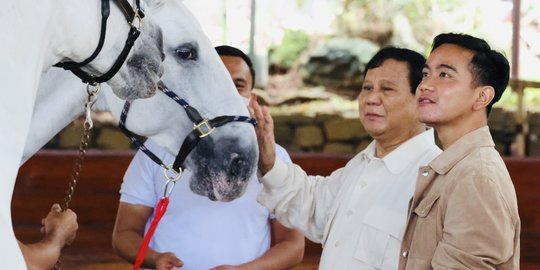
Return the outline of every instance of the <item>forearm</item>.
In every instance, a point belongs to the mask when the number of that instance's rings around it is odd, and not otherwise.
[[[131,231],[124,231],[124,232],[113,233],[113,248],[115,253],[133,265],[138,255],[138,253],[141,245],[143,241],[143,237],[139,234],[135,232]],[[143,262],[141,266],[147,268],[155,268],[155,259],[157,252],[149,247],[148,246]]]
[[[31,270],[38,270],[45,269],[47,270],[53,268],[59,258],[61,251],[62,245],[59,243],[57,243],[51,239],[46,238],[41,241],[33,244],[24,244],[19,241],[18,243],[23,255],[28,269]]]

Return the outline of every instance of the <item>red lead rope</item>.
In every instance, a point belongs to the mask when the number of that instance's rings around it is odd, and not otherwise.
[[[133,270],[139,270],[141,265],[143,261],[149,245],[149,243],[153,235],[160,220],[166,212],[169,202],[169,197],[162,197],[157,204],[153,220],[145,236],[138,253],[134,266]]]

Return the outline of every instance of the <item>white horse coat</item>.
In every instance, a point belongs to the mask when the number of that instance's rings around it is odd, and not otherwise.
[[[83,60],[93,52],[99,36],[100,1],[43,0],[39,1],[18,0],[6,2],[0,12],[0,19],[5,27],[0,32],[4,38],[0,55],[3,62],[0,68],[0,77],[5,89],[0,102],[0,125],[4,128],[0,142],[0,167],[2,174],[0,193],[0,260],[5,269],[25,269],[25,265],[14,236],[11,221],[10,204],[16,173],[22,158],[24,145],[38,132],[50,132],[58,128],[33,129],[31,135],[27,137],[32,115],[37,86],[42,72],[46,72],[55,63],[67,59],[77,62]],[[185,57],[185,51],[176,50],[186,48],[184,40],[189,41],[189,36],[200,36],[202,32],[192,16],[177,2],[156,0],[149,4],[142,32],[125,64],[109,84],[119,97],[133,99],[152,95],[163,69],[160,63],[163,53],[168,55],[175,54]],[[142,135],[152,136],[173,153],[179,148],[181,133],[174,132],[182,125],[182,117],[178,111],[178,105],[166,101],[160,93],[148,103],[133,102],[132,111],[128,117],[127,126],[133,131]],[[207,65],[215,66],[219,59],[215,53],[207,57],[213,61],[183,61],[169,57],[163,80],[170,88],[185,91],[202,91],[202,81],[213,82],[212,86],[219,85],[228,88],[229,97],[224,99],[240,109],[230,113],[246,112],[239,98],[232,94],[234,90],[223,67],[221,75],[210,73],[206,79],[203,75],[191,74],[189,70],[190,64],[206,70],[214,70]],[[107,70],[123,47],[128,30],[128,26],[123,16],[112,3],[107,38],[102,52],[86,70],[99,74]],[[70,106],[72,101],[67,98],[68,91],[77,91],[77,89],[66,89],[65,96],[51,99],[41,120],[45,124],[53,120],[54,110]],[[172,28],[167,31],[173,33],[167,43],[176,45],[163,48],[160,29],[150,23],[149,18],[160,18],[152,14],[154,9],[160,9],[165,21]],[[209,41],[205,40],[200,43],[190,43],[195,49],[203,51],[214,51]],[[217,105],[203,99],[199,92],[192,103],[206,106]],[[246,128],[248,140],[247,147],[256,148],[253,131]],[[182,74],[196,78],[200,83],[176,80]],[[194,27],[183,32],[174,28],[183,23],[191,23]],[[49,97],[47,93],[39,92],[36,108]],[[107,91],[106,95],[111,95],[120,105],[120,100]],[[166,121],[174,121],[175,125],[169,127]],[[155,105],[145,109],[146,103]],[[169,118],[174,108],[175,115]],[[223,130],[233,129],[233,125]],[[250,148],[249,152],[257,151]]]

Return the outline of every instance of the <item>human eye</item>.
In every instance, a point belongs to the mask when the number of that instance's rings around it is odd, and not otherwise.
[[[235,84],[236,87],[238,91],[244,90],[245,86],[246,85],[241,84],[237,84],[239,83]]]
[[[444,72],[440,72],[439,77],[445,78],[449,78],[450,76],[448,73]]]
[[[370,91],[374,88],[373,87],[369,85],[365,85],[362,87],[362,91]]]
[[[424,70],[422,72],[422,77],[424,78],[429,76],[429,75],[428,71]]]

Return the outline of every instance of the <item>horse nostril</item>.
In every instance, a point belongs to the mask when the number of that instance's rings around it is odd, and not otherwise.
[[[210,192],[207,197],[212,201],[217,201],[217,199],[214,193],[212,192]]]
[[[240,176],[244,170],[245,170],[247,165],[246,162],[245,158],[238,156],[234,156],[236,157],[233,157],[230,163],[229,170],[229,175],[232,176]]]

